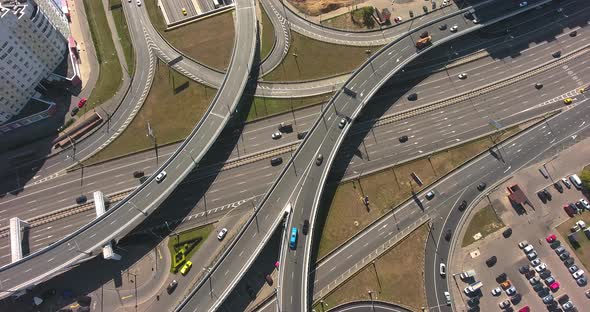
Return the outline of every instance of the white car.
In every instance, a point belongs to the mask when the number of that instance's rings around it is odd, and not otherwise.
[[[219,241],[223,240],[226,235],[228,231],[227,228],[222,228],[222,230],[218,233],[217,237]]]
[[[462,80],[467,78],[467,74],[466,73],[462,73],[458,75],[458,78]]]
[[[573,279],[577,279],[584,275],[584,271],[580,269],[580,270],[577,271],[572,274],[572,276],[575,278]]]
[[[539,273],[543,271],[547,268],[545,263],[543,263],[539,264],[539,265],[535,267],[535,271],[537,271]]]
[[[447,301],[447,305],[450,305],[451,303],[451,298],[450,293],[445,291],[444,294],[445,297]]]
[[[525,247],[529,245],[527,241],[525,240],[526,241],[522,241],[518,243],[518,245],[520,249],[524,249]]]
[[[530,260],[536,259],[537,257],[537,253],[534,251],[530,252],[528,255],[527,253],[527,258]]]
[[[442,6],[446,6],[451,4],[450,3],[448,0],[445,0],[442,2]]]
[[[531,266],[535,267],[541,264],[541,260],[538,258],[536,259],[535,259],[530,262],[531,264]]]
[[[571,184],[568,179],[564,177],[564,178],[561,179],[562,183],[569,189],[571,188]]]
[[[491,294],[494,296],[499,296],[501,293],[501,288],[499,287],[495,287],[497,288],[492,289]]]
[[[500,303],[499,302],[499,307],[502,309],[504,309],[510,306],[510,301],[508,300],[506,300],[504,301]]]
[[[528,5],[528,2],[524,1],[519,3],[519,7],[524,7]]]
[[[446,274],[446,265],[444,263],[440,263],[440,268],[439,266],[440,272],[440,274],[443,278]]]
[[[166,171],[161,171],[156,177],[155,179],[157,183],[159,183],[163,181],[166,177],[167,175]]]
[[[582,198],[582,199],[579,200],[582,205],[585,209],[590,210],[590,205],[587,200],[586,200]]]
[[[275,132],[271,135],[272,139],[280,139],[282,137],[282,133],[278,131],[276,132]]]
[[[457,32],[458,28],[458,25],[454,24],[456,25],[453,25],[450,29],[451,32]]]
[[[510,286],[509,288],[505,290],[507,295],[510,296],[511,296],[516,293],[516,288],[514,286]]]
[[[141,6],[141,0],[137,0],[137,2],[136,0],[137,6]]]

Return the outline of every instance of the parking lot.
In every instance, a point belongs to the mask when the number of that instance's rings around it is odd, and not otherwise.
[[[490,205],[506,226],[484,238],[464,248],[457,248],[453,256],[452,267],[449,271],[453,280],[449,280],[449,287],[454,293],[456,307],[457,311],[478,311],[477,306],[483,311],[502,311],[499,304],[506,300],[512,301],[507,311],[518,311],[526,306],[532,311],[552,311],[543,301],[543,297],[551,294],[553,302],[567,293],[569,299],[579,311],[590,311],[590,298],[586,298],[585,291],[590,288],[585,282],[580,287],[554,249],[561,245],[578,268],[588,273],[567,242],[567,238],[556,231],[557,226],[570,219],[563,207],[571,202],[576,202],[585,197],[583,193],[574,187],[563,187],[563,193],[559,192],[552,183],[559,181],[560,185],[565,186],[560,179],[579,172],[588,162],[590,147],[586,142],[574,146],[553,158],[532,166],[522,171],[489,194],[489,200],[485,198],[479,203],[474,212]],[[508,200],[508,187],[517,183],[529,200],[520,210]],[[476,281],[481,281],[483,285],[480,290],[479,304],[469,304],[470,297],[465,295],[464,288]],[[476,274],[472,280],[461,280],[459,273],[474,269]],[[543,203],[537,193],[545,188],[552,198]],[[519,247],[521,241],[527,241],[530,246],[526,251],[537,253],[528,259],[523,246]],[[503,280],[508,280],[511,285],[505,284],[498,295],[492,295],[492,290],[498,287]],[[530,261],[535,259],[547,268],[535,270]],[[528,276],[519,272],[519,268],[528,264]],[[557,282],[550,290],[551,279],[546,283],[544,279],[550,276]],[[493,265],[489,266],[485,262],[493,256],[497,258]],[[534,289],[528,278],[539,278]],[[576,237],[580,240],[588,240],[581,231]],[[580,219],[579,215],[575,215],[567,225]],[[508,296],[506,291],[507,287],[509,294],[516,293],[522,298]],[[547,179],[542,175],[538,168],[544,168]],[[511,235],[502,235],[509,227],[511,231]],[[549,241],[556,240],[551,247],[547,239],[552,233]],[[461,235],[466,231],[464,225]]]

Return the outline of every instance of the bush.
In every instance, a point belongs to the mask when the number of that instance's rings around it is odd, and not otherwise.
[[[580,174],[580,178],[584,187],[586,190],[590,190],[590,166],[586,166],[582,171]]]

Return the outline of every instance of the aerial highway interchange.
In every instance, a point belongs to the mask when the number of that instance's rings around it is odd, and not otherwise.
[[[70,172],[64,170],[111,141],[113,132],[102,129],[34,168],[37,175],[48,179],[16,186],[16,192],[7,194],[0,200],[0,226],[7,226],[7,219],[17,216],[25,220],[70,206],[81,190],[78,186],[82,173],[84,193],[99,189],[107,195],[127,191],[126,198],[112,205],[105,216],[93,221],[93,209],[32,228],[28,236],[31,254],[16,263],[8,264],[10,240],[5,235],[0,244],[0,284],[4,296],[41,283],[94,255],[105,243],[122,238],[140,224],[143,229],[171,224],[199,225],[222,219],[231,213],[246,220],[230,229],[231,239],[213,263],[199,263],[195,269],[204,271],[194,285],[182,285],[161,308],[177,311],[218,311],[278,228],[285,228],[280,250],[276,295],[260,310],[305,311],[350,268],[384,243],[383,234],[392,235],[429,221],[436,248],[426,250],[424,274],[427,305],[439,311],[451,310],[454,304],[447,305],[445,295],[449,281],[439,277],[437,263],[453,251],[450,244],[442,241],[443,229],[460,227],[461,214],[455,209],[457,201],[477,202],[483,196],[474,187],[483,180],[490,186],[523,168],[555,153],[573,136],[587,138],[587,97],[578,91],[588,74],[587,41],[588,7],[581,6],[582,1],[535,1],[521,6],[512,2],[484,1],[473,6],[480,21],[474,23],[463,15],[469,8],[446,7],[422,18],[401,33],[392,27],[380,32],[350,33],[329,29],[321,29],[274,0],[261,1],[271,18],[278,47],[259,65],[262,73],[276,68],[287,54],[279,48],[289,43],[287,27],[319,40],[365,46],[387,44],[351,75],[327,79],[325,83],[281,84],[257,82],[256,95],[283,97],[320,94],[337,90],[328,103],[246,124],[237,131],[228,126],[246,85],[255,82],[256,19],[254,1],[236,1],[236,36],[231,65],[225,74],[185,56],[171,66],[195,81],[220,88],[214,101],[185,142],[161,147],[159,169],[151,150]],[[319,232],[313,228],[325,184],[335,175],[340,180],[350,179],[491,133],[490,120],[508,127],[543,116],[553,116],[502,144],[502,159],[485,153],[427,188],[339,248],[335,255],[311,264],[313,243]],[[109,129],[124,127],[133,105],[144,98],[152,76],[155,56],[169,63],[180,55],[152,26],[145,8],[133,6],[125,8],[139,62],[150,65],[137,71],[125,102],[112,118]],[[404,307],[362,302],[341,307],[342,311],[405,311]],[[504,33],[481,39],[476,30],[510,19]],[[507,45],[515,48],[529,40],[537,43],[519,51],[519,56],[504,60],[494,55]],[[295,248],[289,247],[289,229],[299,228],[308,219],[310,235],[300,235]],[[270,135],[280,122],[292,122],[296,130],[276,141]],[[425,30],[436,39],[425,49],[415,49],[415,43]],[[490,54],[461,65],[462,56],[482,49]],[[158,211],[153,218],[146,218],[160,206],[175,207],[174,219]],[[141,169],[152,176],[141,185],[130,173]],[[422,58],[434,58],[430,68],[443,68],[431,73],[420,69]],[[460,25],[457,33],[438,28],[441,24]],[[555,40],[539,43],[543,37],[538,28],[554,36]],[[440,107],[405,117],[417,107]],[[164,169],[168,177],[159,184],[153,178]],[[280,166],[270,165],[271,156],[284,159]],[[423,194],[434,189],[435,200],[425,200]],[[573,98],[574,105],[563,108],[565,98]],[[412,93],[418,94],[418,102],[406,99]],[[563,74],[565,64],[576,73]],[[408,135],[408,143],[401,142],[400,135]],[[456,78],[466,71],[468,80]],[[534,88],[535,82],[544,84],[541,90]],[[560,59],[550,54],[559,49]],[[427,204],[418,208],[416,199]],[[527,77],[527,72],[543,70]],[[296,135],[307,132],[303,140]],[[577,36],[568,35],[575,29]]]

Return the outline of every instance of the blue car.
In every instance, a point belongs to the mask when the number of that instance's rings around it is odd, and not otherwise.
[[[296,249],[297,241],[298,229],[295,227],[293,227],[291,231],[290,239],[289,241],[289,245],[290,249],[294,250]]]

